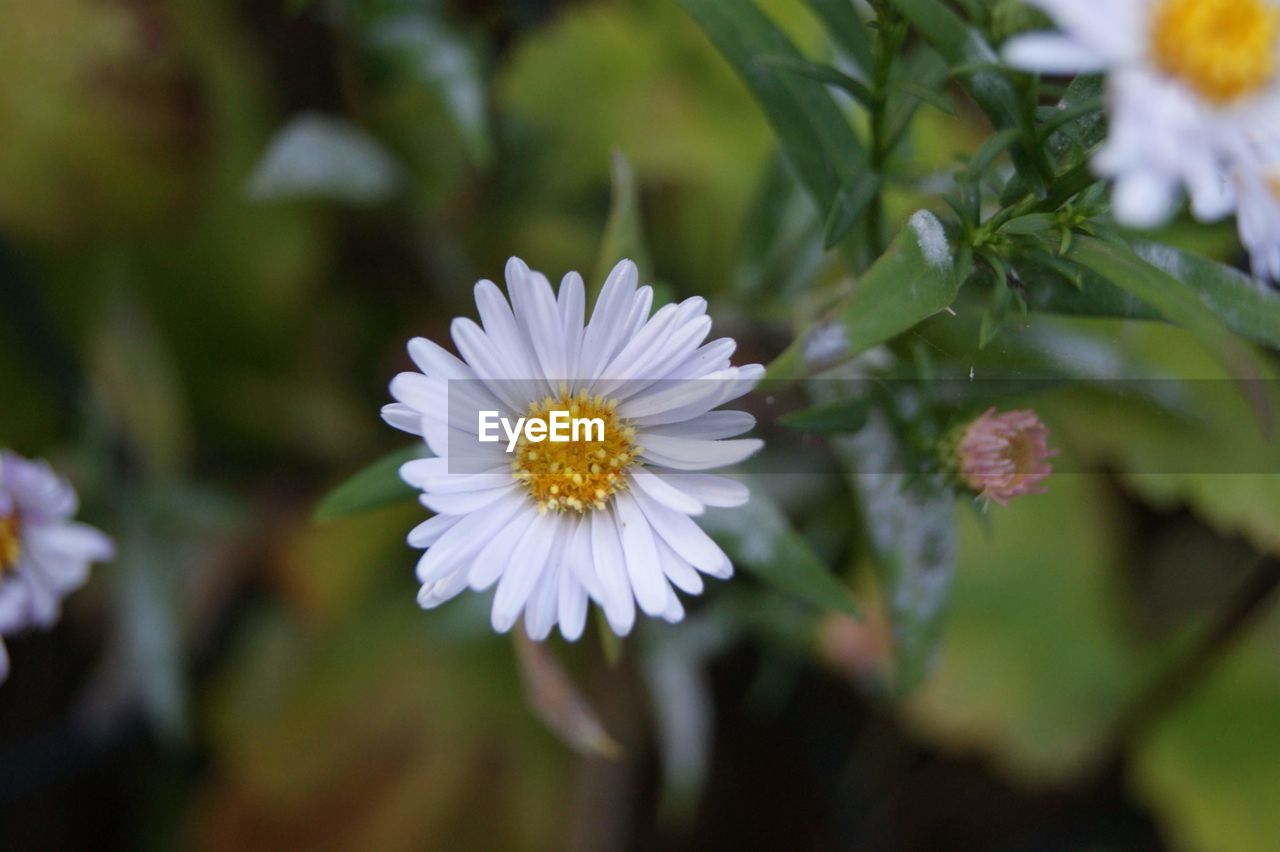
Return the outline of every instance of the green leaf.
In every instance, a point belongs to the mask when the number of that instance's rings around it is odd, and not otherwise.
[[[966,169],[963,179],[969,181],[978,181],[983,177],[999,155],[1020,139],[1022,134],[1020,130],[1015,127],[999,131],[988,138],[970,160]]]
[[[866,84],[831,66],[787,56],[767,56],[759,61],[766,66],[798,74],[821,83],[838,87],[866,106],[874,102],[876,96]]]
[[[420,443],[388,454],[351,477],[331,491],[318,503],[313,515],[313,521],[323,522],[367,511],[400,501],[412,499],[415,493],[414,489],[399,478],[399,468],[406,462],[431,455],[425,445]]]
[[[273,202],[312,199],[338,201],[358,205],[374,204],[387,200],[398,190],[401,180],[401,168],[370,135],[343,119],[316,114],[306,114],[293,120],[274,137],[248,182],[246,193],[251,200]]]
[[[809,291],[821,273],[823,265],[821,226],[815,207],[781,156],[775,152],[767,162],[741,232],[735,272],[734,299],[745,308],[749,305],[754,317],[784,320],[791,316],[797,296]]]
[[[681,0],[684,6],[745,82],[763,108],[788,160],[822,211],[830,209],[836,191],[850,174],[865,169],[867,153],[834,100],[822,85],[794,74],[773,69],[759,61],[762,57],[777,56],[804,59],[792,43],[753,3],[743,0]]]
[[[1233,375],[1252,374],[1251,355],[1219,319],[1218,310],[1231,309],[1232,314],[1265,307],[1265,303],[1257,298],[1247,300],[1240,285],[1219,277],[1214,283],[1212,306],[1204,299],[1205,290],[1196,288],[1146,261],[1131,250],[1094,237],[1081,236],[1075,240],[1068,257],[1148,304],[1169,322],[1182,326],[1198,336],[1232,367]],[[1265,321],[1247,323],[1242,316],[1236,316],[1237,324],[1248,326],[1256,331],[1277,332],[1280,328]],[[1206,281],[1196,279],[1204,288]]]
[[[1041,233],[1055,228],[1056,218],[1054,214],[1044,213],[1034,213],[1012,218],[998,229],[1002,233],[1016,235],[1028,235]]]
[[[792,380],[820,372],[893,338],[950,305],[957,293],[961,281],[941,222],[929,211],[917,211],[886,251],[858,282],[854,291],[834,308],[826,319],[809,328],[769,366],[769,378],[783,381]]]
[[[1263,286],[1255,279],[1235,269],[1200,256],[1160,244],[1147,242],[1134,244],[1135,253],[1143,260],[1194,290],[1201,304],[1215,315],[1231,330],[1254,341],[1280,349],[1280,296]]]
[[[869,73],[873,66],[872,43],[864,23],[850,0],[807,0],[808,4],[823,21],[833,39],[863,71]]]
[[[859,398],[823,404],[787,414],[778,419],[782,425],[796,430],[820,433],[845,434],[859,431],[866,423],[871,403],[871,399]]]
[[[955,105],[943,89],[939,88],[930,88],[909,79],[896,79],[890,85],[891,89],[915,98],[934,107],[943,113],[953,116],[957,115]]]
[[[620,260],[629,259],[636,263],[642,275],[653,274],[646,245],[638,192],[633,170],[627,158],[620,152],[614,151],[611,155],[611,204],[597,259],[595,274],[588,286],[588,296],[597,294],[609,272]]]
[[[882,184],[879,176],[871,172],[864,172],[852,176],[839,190],[830,209],[824,228],[823,248],[829,250],[838,244],[851,231],[861,215],[876,196]]]
[[[892,471],[902,470],[904,454],[885,417],[877,411],[857,435],[834,439],[835,448],[846,464],[853,489],[857,496],[889,618],[894,642],[895,686],[900,695],[916,686],[931,669],[941,631],[954,568],[954,492],[937,476],[912,476]]]
[[[995,52],[982,35],[938,0],[892,0],[892,4],[942,56],[960,78],[973,99],[998,129],[1017,128],[1022,131],[1022,144],[1010,151],[1020,177],[1030,186],[1042,186],[1050,171],[1043,151],[1030,141],[1035,139],[1032,110],[1004,71]]]
[[[769,495],[769,489],[759,479],[750,483],[751,497],[746,505],[729,509],[710,509],[700,520],[701,526],[724,548],[735,564],[787,595],[819,607],[856,615],[857,610],[845,585],[836,578],[803,538],[793,529],[789,520]]]

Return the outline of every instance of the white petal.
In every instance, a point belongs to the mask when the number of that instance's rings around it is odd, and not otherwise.
[[[513,481],[508,484],[481,490],[453,493],[424,492],[419,497],[420,504],[437,514],[456,515],[471,514],[490,506],[502,498],[512,493],[518,485]]]
[[[547,562],[557,529],[559,518],[551,513],[537,515],[517,545],[511,561],[499,581],[491,615],[491,624],[497,632],[507,632],[515,622],[546,567]]]
[[[610,510],[590,512],[592,552],[597,575],[600,582],[603,609],[613,631],[621,637],[630,632],[635,620],[635,603],[627,576],[624,556],[617,526]]]
[[[684,619],[685,613],[684,608],[674,590],[669,586],[667,586],[667,603],[660,615],[663,620],[669,623],[677,623]]]
[[[660,561],[665,575],[677,588],[689,594],[699,594],[703,591],[704,585],[700,575],[689,562],[678,555],[660,535],[655,537]]]
[[[513,493],[495,503],[485,511],[464,515],[459,522],[446,531],[420,558],[416,570],[419,581],[425,583],[431,582],[451,572],[459,561],[471,557],[521,508],[528,508],[528,501],[524,494]]]
[[[702,470],[732,465],[742,461],[760,450],[764,446],[761,439],[739,439],[712,441],[690,438],[645,434],[641,448],[641,454],[643,458],[655,464],[677,470]]]
[[[524,619],[526,634],[532,641],[541,641],[545,640],[558,620],[560,580],[560,567],[550,559],[525,607]]]
[[[664,476],[643,468],[635,468],[629,474],[634,485],[656,501],[675,511],[688,515],[701,515],[704,511],[703,504],[668,482]]]
[[[697,380],[661,382],[619,405],[618,412],[621,416],[640,425],[658,425],[688,419],[680,413],[702,405],[707,406],[695,412],[695,416],[715,406],[726,391],[726,382],[732,382],[737,376],[737,370],[730,368]]]
[[[568,641],[572,642],[581,637],[585,626],[588,599],[586,591],[573,573],[567,566],[562,566],[559,577],[559,622],[561,635]]]
[[[462,520],[465,516],[456,516],[436,515],[416,525],[407,536],[407,542],[412,548],[423,549],[435,544],[444,533]]]
[[[487,541],[483,542],[468,571],[468,582],[474,590],[479,591],[487,588],[499,579],[509,567],[517,546],[525,533],[537,517],[537,510],[531,506],[527,506]]]
[[[419,591],[417,599],[419,606],[424,609],[432,609],[460,594],[467,587],[466,572],[459,570],[445,577],[428,584],[424,584]]]
[[[562,318],[549,282],[542,275],[526,272],[522,300],[516,305],[518,321],[526,333],[541,369],[541,374],[548,378],[550,391],[556,390],[559,383],[567,379],[565,364],[566,360]]]
[[[408,342],[408,353],[415,364],[427,376],[448,381],[457,380],[476,380],[474,372],[462,361],[435,343],[423,337],[415,337]]]
[[[1005,45],[1002,51],[1003,60],[1012,67],[1052,75],[1064,75],[1099,72],[1105,68],[1106,62],[1103,58],[1071,38],[1052,33],[1028,33],[1011,38]]]
[[[1166,221],[1173,211],[1176,199],[1176,182],[1169,176],[1159,175],[1149,170],[1119,177],[1113,192],[1113,212],[1116,220],[1130,227],[1144,229],[1154,228]]]
[[[561,282],[557,300],[561,318],[562,333],[565,343],[565,378],[574,381],[582,379],[579,366],[584,328],[585,294],[585,287],[581,276],[575,272],[570,272],[564,276]]]
[[[734,437],[749,431],[756,425],[756,418],[747,412],[730,410],[718,410],[705,413],[695,418],[677,423],[646,427],[642,431],[642,436],[652,434],[715,440]]]
[[[77,522],[35,526],[27,531],[27,544],[43,558],[52,559],[67,559],[102,563],[115,557],[115,545],[111,538],[92,526]]]
[[[385,404],[381,410],[382,419],[396,429],[418,436],[422,435],[422,414],[409,406],[402,403]]]
[[[704,505],[718,507],[735,507],[743,505],[749,500],[750,494],[747,486],[736,480],[714,474],[694,473],[663,473],[663,477],[666,482],[687,494]]]
[[[711,576],[724,578],[731,575],[732,567],[727,557],[715,542],[690,518],[657,503],[641,492],[634,496],[654,530],[682,558],[699,570]]]
[[[585,374],[574,378],[587,380],[595,378],[606,359],[610,347],[615,345],[621,333],[632,303],[637,284],[638,272],[634,263],[625,260],[618,263],[608,275],[598,298],[591,317],[585,328],[580,363]]]
[[[501,347],[473,322],[465,318],[457,318],[451,325],[451,334],[456,345],[487,389],[511,411],[524,411],[529,400],[538,396],[537,385],[527,380],[530,369],[527,361],[512,360],[520,356],[504,355]]]
[[[604,598],[601,582],[597,571],[593,552],[591,524],[589,518],[580,518],[572,528],[569,542],[564,555],[564,563],[579,584],[583,586],[588,596],[604,606]]]
[[[736,342],[730,338],[721,338],[703,345],[681,363],[672,369],[665,378],[671,380],[697,378],[728,368],[731,357],[736,350]]]
[[[667,584],[660,565],[650,525],[630,493],[624,491],[616,494],[615,503],[627,571],[636,600],[645,613],[654,616],[661,614],[667,603]]]

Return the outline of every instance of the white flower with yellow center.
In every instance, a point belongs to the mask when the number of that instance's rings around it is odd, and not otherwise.
[[[3,638],[33,627],[48,628],[59,616],[62,598],[85,582],[91,563],[112,559],[115,550],[112,541],[97,529],[72,520],[79,503],[74,489],[42,462],[29,461],[9,451],[0,451],[0,682],[8,673],[8,658]]]
[[[1242,149],[1262,137],[1275,138],[1280,129],[1280,4],[1275,0],[1027,0],[1054,18],[1063,34],[1035,33],[1015,37],[1005,46],[1005,58],[1011,65],[1039,72],[1065,74],[1107,72],[1110,134],[1093,161],[1097,173],[1114,179],[1113,211],[1117,221],[1136,227],[1152,227],[1165,221],[1175,208],[1181,189],[1189,194],[1194,215],[1207,221],[1230,214],[1236,203],[1235,185],[1230,176]]]
[[[753,427],[755,418],[745,412],[714,410],[750,391],[765,373],[761,365],[730,366],[736,343],[726,338],[704,343],[712,325],[703,299],[696,297],[652,311],[653,289],[637,286],[637,267],[625,260],[609,274],[589,321],[585,321],[585,289],[579,274],[566,274],[556,294],[546,278],[513,257],[505,268],[510,305],[494,282],[481,280],[474,290],[481,323],[455,318],[450,331],[461,359],[422,337],[409,341],[409,354],[421,372],[401,373],[390,384],[396,402],[382,411],[389,424],[423,437],[435,457],[406,463],[400,476],[422,492],[420,502],[436,514],[409,533],[409,544],[426,549],[417,566],[420,606],[431,609],[468,588],[482,590],[497,583],[490,620],[497,631],[507,632],[523,613],[529,637],[543,640],[555,624],[569,641],[582,635],[589,600],[598,603],[614,632],[624,636],[634,625],[635,611],[677,622],[685,613],[675,590],[697,595],[703,588],[702,574],[725,579],[733,573],[729,559],[692,518],[708,507],[733,507],[747,502],[748,490],[737,481],[703,471],[740,462],[763,446],[760,440],[736,438]],[[554,438],[559,425],[582,422],[584,428],[567,441]]]

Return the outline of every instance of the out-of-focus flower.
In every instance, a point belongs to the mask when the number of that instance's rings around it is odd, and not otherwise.
[[[113,541],[96,528],[71,520],[79,507],[75,490],[43,462],[30,461],[7,450],[0,452],[0,682],[8,674],[8,658],[3,638],[32,627],[48,628],[59,618],[62,598],[85,582],[91,563],[109,560],[115,555]]]
[[[1039,485],[1053,471],[1048,459],[1057,453],[1048,447],[1048,429],[1032,410],[1019,410],[997,414],[992,407],[965,427],[955,445],[954,462],[959,479],[985,499],[1003,505],[1016,496],[1043,492],[1044,488]]]
[[[738,506],[748,501],[747,488],[734,480],[700,471],[740,462],[763,446],[755,439],[726,440],[752,429],[755,419],[745,412],[712,410],[750,391],[765,372],[760,365],[730,366],[735,344],[728,338],[703,343],[712,325],[703,299],[694,297],[651,313],[653,289],[638,286],[636,265],[624,260],[609,274],[589,321],[585,321],[585,290],[579,274],[566,274],[556,295],[546,278],[513,257],[505,267],[510,304],[493,281],[480,281],[474,291],[482,324],[456,318],[450,330],[462,360],[422,337],[410,341],[409,352],[422,373],[401,373],[390,385],[397,402],[382,409],[390,425],[424,437],[435,458],[408,462],[401,477],[423,492],[419,500],[436,514],[409,533],[410,545],[427,549],[417,565],[420,606],[433,608],[469,587],[478,591],[498,583],[490,618],[496,631],[508,631],[523,612],[528,636],[539,641],[558,623],[565,638],[575,640],[583,631],[588,599],[600,605],[613,631],[624,636],[633,627],[636,609],[675,622],[685,613],[674,589],[697,595],[704,586],[699,572],[724,579],[733,573],[729,559],[692,518],[709,506]],[[603,428],[559,443],[533,440],[529,425],[546,431],[561,410],[576,418],[601,421]],[[477,411],[527,423],[519,437],[483,443]]]
[[[1173,211],[1181,188],[1189,193],[1194,214],[1203,221],[1229,215],[1236,203],[1234,182],[1229,179],[1236,158],[1258,137],[1279,138],[1280,128],[1280,6],[1273,0],[1028,0],[1056,19],[1064,34],[1032,33],[1015,37],[1006,44],[1005,57],[1011,65],[1047,73],[1108,73],[1109,137],[1093,161],[1096,171],[1116,181],[1112,207],[1117,220],[1137,228],[1161,224]]]

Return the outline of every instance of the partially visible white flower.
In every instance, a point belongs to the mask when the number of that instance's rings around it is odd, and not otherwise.
[[[78,508],[78,498],[73,488],[41,461],[31,461],[9,451],[0,451],[0,682],[8,675],[9,662],[3,638],[33,627],[48,628],[59,618],[62,598],[85,582],[91,563],[109,560],[115,555],[112,540],[95,528],[72,520]]]
[[[702,574],[725,579],[733,572],[729,559],[692,518],[709,506],[733,507],[747,502],[747,488],[734,480],[701,471],[740,462],[763,446],[759,439],[726,440],[752,429],[755,419],[745,412],[712,410],[750,391],[765,372],[760,365],[730,366],[736,343],[726,338],[704,343],[712,325],[703,299],[696,297],[652,311],[653,289],[637,286],[637,267],[625,260],[609,274],[589,320],[585,321],[585,289],[579,274],[566,274],[556,294],[547,279],[513,257],[505,268],[510,304],[494,282],[483,280],[474,287],[481,323],[455,318],[450,332],[462,359],[421,337],[409,342],[409,353],[422,373],[401,373],[390,385],[396,403],[383,408],[384,419],[395,427],[423,436],[436,457],[406,463],[400,475],[422,491],[420,502],[436,514],[409,533],[409,544],[426,550],[417,566],[420,605],[430,609],[470,588],[479,591],[497,583],[490,620],[503,633],[523,615],[528,636],[543,640],[557,623],[566,640],[582,634],[589,600],[598,603],[616,634],[629,633],[637,610],[675,622],[685,614],[676,590],[697,595],[703,588]],[[531,443],[522,439],[510,455],[504,443],[478,443],[477,410],[547,423],[557,409],[605,422],[603,440]]]
[[[1193,213],[1203,221],[1227,216],[1236,206],[1235,184],[1229,177],[1242,149],[1261,136],[1273,137],[1280,128],[1280,7],[1275,0],[1027,0],[1055,19],[1064,33],[1032,33],[1012,38],[1003,52],[1008,63],[1024,69],[1057,74],[1107,72],[1110,134],[1093,162],[1097,173],[1114,179],[1113,211],[1117,220],[1133,227],[1152,227],[1168,219],[1184,189],[1190,197]]]

